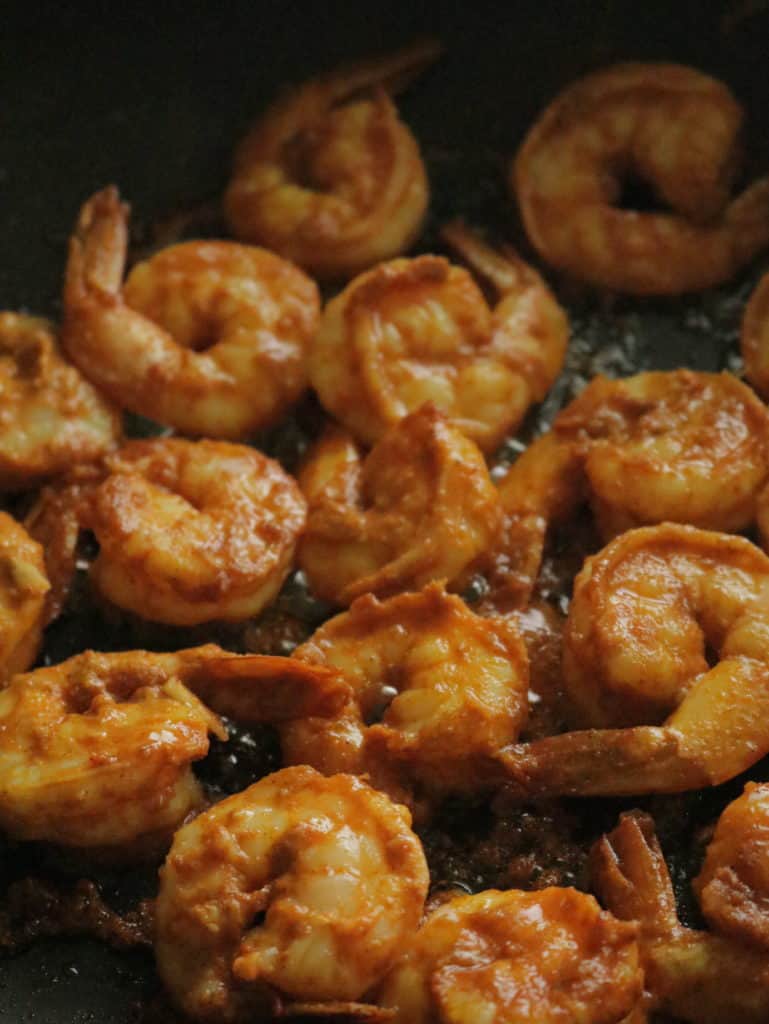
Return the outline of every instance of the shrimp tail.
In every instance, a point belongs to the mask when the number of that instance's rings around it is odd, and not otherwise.
[[[65,283],[65,303],[69,306],[78,304],[94,291],[118,298],[121,290],[128,245],[128,222],[131,208],[120,200],[118,189],[114,186],[108,186],[90,198],[81,209],[70,244]]]
[[[393,95],[403,91],[430,65],[442,55],[444,48],[440,40],[432,36],[415,40],[412,44],[393,53],[353,63],[330,73],[321,81],[331,94],[332,102],[340,102],[358,92],[380,86]]]
[[[632,811],[621,816],[619,824],[610,834],[604,836],[593,846],[590,856],[591,883],[604,905],[616,916],[623,920],[634,920],[640,923],[645,934],[655,937],[670,937],[680,928],[671,879],[657,838],[653,821],[650,816],[639,811]]]
[[[217,712],[247,724],[284,722],[305,717],[331,717],[337,714],[352,696],[351,686],[337,670],[321,665],[315,665],[284,657],[261,655],[225,657],[205,663],[193,677],[185,680],[188,687]]]

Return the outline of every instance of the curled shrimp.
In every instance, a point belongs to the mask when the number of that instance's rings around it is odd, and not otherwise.
[[[741,331],[741,349],[747,378],[765,400],[769,400],[769,274],[765,274],[749,299],[744,313]]]
[[[674,294],[711,287],[730,278],[769,243],[769,179],[761,179],[735,199],[729,198],[738,163],[742,109],[726,86],[695,69],[671,64],[627,63],[601,70],[570,85],[548,106],[530,130],[512,165],[511,180],[529,238],[547,262],[595,285],[635,294]],[[620,207],[623,180],[629,172],[649,184],[671,212],[640,212]]]
[[[649,372],[614,381],[599,375],[558,415],[551,430],[534,441],[498,484],[509,538],[503,536],[481,569],[515,592],[508,564],[524,567],[522,597],[527,601],[539,568],[546,526],[566,520],[583,501],[590,501],[600,532],[607,539],[634,527],[670,521],[726,532],[744,529],[760,517],[760,494],[769,476],[769,412],[753,392],[730,373],[712,374],[681,369],[667,372]]]
[[[748,782],[742,795],[727,806],[720,818],[708,847],[703,867],[693,884],[705,918],[713,929],[740,942],[747,942],[762,949],[769,955],[769,785]]]
[[[410,793],[474,792],[484,787],[486,766],[500,748],[516,738],[527,716],[528,662],[524,644],[512,620],[482,618],[472,613],[460,598],[447,594],[440,584],[432,584],[420,593],[399,595],[381,603],[370,594],[358,599],[348,611],[330,620],[294,652],[293,659],[338,670],[351,687],[350,697],[335,716],[295,718],[280,729],[283,754],[289,763],[309,764],[327,774],[337,771],[368,773],[377,786],[411,802]]]
[[[408,249],[420,232],[430,196],[427,177],[416,140],[399,117],[388,90],[419,72],[436,58],[441,48],[432,41],[308,81],[272,105],[251,130],[237,150],[233,176],[224,198],[224,210],[234,235],[246,241],[262,244],[326,279],[349,276]]]
[[[742,530],[755,521],[757,496],[769,475],[769,411],[751,390],[731,374],[679,371],[642,373],[620,381],[598,376],[556,419],[555,435],[567,443],[575,443],[584,458],[584,469],[592,505],[603,533],[606,538],[639,525],[670,521],[726,532]]]
[[[577,580],[564,634],[563,678],[575,725],[584,729],[506,749],[500,756],[518,786],[528,794],[616,795],[679,791],[722,783],[750,767],[769,751],[769,557],[743,538],[670,524],[627,532],[587,561]]]
[[[694,1024],[763,1024],[769,1017],[769,958],[766,951],[752,948],[727,936],[686,928],[679,922],[671,879],[650,817],[637,811],[623,815],[613,832],[599,840],[592,852],[592,882],[602,903],[620,919],[638,922],[641,959],[644,971],[648,1008]]]
[[[156,953],[160,975],[182,1010],[196,1020],[236,1022],[255,1019],[253,1013],[271,994],[293,1002],[324,1004],[358,999],[385,974],[420,921],[429,874],[420,843],[411,830],[409,812],[356,778],[342,774],[327,779],[306,766],[283,769],[218,804],[178,831],[162,872],[156,911]]]
[[[184,685],[185,676],[196,673],[205,661],[224,654],[214,645],[173,654],[153,654],[143,651],[102,654],[88,651],[59,664],[14,677],[0,695],[0,825],[16,838],[46,840],[72,846],[118,848],[133,841],[169,832],[203,802],[203,795],[189,765],[207,754],[209,733],[226,739],[223,724]]]
[[[521,421],[530,405],[544,398],[561,369],[568,337],[567,318],[541,278],[510,250],[497,254],[458,222],[444,229],[446,239],[498,293],[501,299],[493,312],[469,273],[436,255],[390,261],[358,277],[326,306],[310,355],[310,377],[323,405],[363,443],[373,444],[400,419],[429,400],[485,451],[493,450]]]
[[[52,325],[44,319],[4,311],[0,317],[0,487],[7,490],[24,489],[63,472],[78,463],[94,461],[115,446],[120,434],[120,421],[116,412],[60,354]]]
[[[189,434],[239,440],[278,420],[306,387],[306,351],[317,324],[319,301],[316,285],[296,267],[268,251],[223,241],[196,241],[175,245],[136,265],[123,285],[126,256],[128,211],[113,186],[96,194],[83,206],[71,242],[65,283],[62,340],[66,351],[83,373],[118,405]]]
[[[207,440],[197,442],[169,438],[130,442],[106,460],[106,478],[80,498],[80,523],[94,532],[100,548],[90,576],[98,591],[116,605],[143,618],[171,624],[188,625],[214,620],[240,621],[256,614],[275,597],[291,568],[295,546],[305,520],[305,503],[293,479],[275,462],[250,447]]]
[[[603,911],[592,896],[571,889],[550,887],[537,892],[491,890],[451,899],[429,916],[380,987],[378,1003],[395,1011],[395,1024],[501,1024],[509,1021],[518,1024],[620,1024],[639,1000],[643,984],[635,927]]]
[[[307,529],[299,547],[299,562],[319,596],[339,604],[347,604],[356,597],[369,592],[382,596],[406,589],[418,589],[434,579],[453,580],[493,540],[501,517],[498,497],[480,450],[449,422],[429,403],[396,424],[365,458],[350,436],[338,429],[328,432],[311,452],[298,479],[308,503]]]
[[[51,586],[46,571],[43,550],[21,525],[5,512],[0,512],[0,683],[15,673],[24,671],[35,659],[39,649],[46,618],[46,597]]]

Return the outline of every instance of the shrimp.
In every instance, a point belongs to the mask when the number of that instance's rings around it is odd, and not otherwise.
[[[749,299],[744,313],[741,331],[741,350],[747,378],[765,400],[769,400],[769,274],[765,274]]]
[[[288,763],[309,764],[327,774],[339,771],[369,774],[376,786],[412,804],[414,790],[431,795],[452,792],[475,792],[485,786],[485,770],[499,749],[516,738],[527,717],[528,661],[524,644],[512,620],[482,618],[472,613],[458,597],[447,594],[440,584],[432,584],[420,593],[400,595],[381,603],[370,594],[358,599],[347,612],[329,620],[292,657],[315,666],[333,666],[351,686],[351,696],[335,717],[296,717],[280,729],[283,754]]]
[[[347,277],[407,250],[419,235],[429,200],[428,180],[416,140],[399,117],[388,91],[430,64],[440,53],[439,45],[431,41],[309,81],[275,103],[252,128],[237,150],[233,175],[224,197],[224,212],[235,237],[267,246],[323,278]]]
[[[760,493],[769,476],[769,411],[750,389],[729,373],[711,374],[682,369],[668,372],[647,372],[617,381],[599,375],[557,417],[551,430],[536,440],[516,461],[498,485],[510,539],[506,543],[504,535],[481,567],[500,591],[510,587],[508,562],[524,567],[522,592],[526,603],[537,577],[547,525],[566,521],[584,501],[589,501],[605,540],[634,527],[670,521],[726,532],[741,530],[755,522],[760,513]]]
[[[700,902],[704,917],[712,928],[739,941],[760,947],[769,955],[769,785],[748,782],[741,796],[730,804],[721,815],[706,854],[704,865],[693,885]]]
[[[46,596],[51,586],[46,573],[43,550],[21,525],[5,512],[0,512],[0,684],[10,676],[23,671],[35,660],[39,649],[46,620]]]
[[[428,870],[419,841],[411,830],[409,812],[354,777],[340,774],[327,779],[305,765],[281,770],[218,804],[178,831],[162,872],[156,910],[156,953],[160,976],[183,1011],[195,1020],[223,1022],[249,1021],[271,995],[293,1002],[324,1004],[358,999],[384,975],[419,924],[428,884]]]
[[[134,267],[123,286],[126,255],[128,210],[113,186],[96,194],[83,206],[70,245],[64,293],[63,347],[82,372],[118,405],[190,434],[238,441],[277,421],[306,388],[306,355],[320,315],[317,286],[296,267],[268,251],[221,241],[194,241],[172,246]]]
[[[515,784],[526,795],[615,795],[681,791],[724,782],[750,767],[769,751],[769,558],[744,538],[671,524],[627,532],[589,560],[577,578],[564,636],[563,678],[575,725],[583,729],[509,748],[499,755]]]
[[[501,507],[481,452],[429,403],[396,424],[364,459],[350,435],[336,428],[327,433],[311,452],[298,478],[308,504],[307,529],[299,547],[298,560],[318,595],[336,604],[347,604],[356,597],[369,592],[382,596],[406,589],[418,589],[434,579],[453,580],[494,539],[500,523]]]
[[[204,801],[189,764],[207,754],[209,733],[226,739],[223,724],[184,685],[185,676],[198,670],[204,661],[224,654],[214,645],[173,654],[153,654],[143,651],[102,654],[88,651],[59,664],[14,677],[0,695],[0,826],[16,838],[45,840],[70,846],[119,848],[134,841],[168,833]]]
[[[169,438],[130,442],[106,461],[107,477],[82,500],[81,524],[94,532],[100,549],[90,573],[96,589],[112,603],[145,619],[180,625],[191,625],[214,620],[240,621],[255,615],[275,597],[291,568],[295,546],[305,520],[305,503],[295,483],[278,464],[250,447],[206,440],[195,442]]]
[[[557,438],[581,448],[591,503],[603,535],[608,538],[636,526],[672,521],[724,532],[740,531],[755,521],[757,496],[769,476],[769,411],[749,388],[729,373],[713,374],[683,370],[642,373],[620,381],[598,377],[558,416],[554,427]]]
[[[640,999],[643,984],[635,926],[618,920],[602,910],[593,897],[569,888],[549,888],[536,892],[491,890],[452,899],[430,915],[379,989],[379,1003],[395,1010],[395,1024],[545,1024],[619,1024]]]
[[[769,486],[763,490],[758,499],[757,518],[758,525],[764,546],[769,551]]]
[[[120,420],[117,413],[76,370],[63,359],[59,351],[52,325],[44,319],[4,311],[0,316],[0,402],[2,406],[0,421],[0,488],[7,490],[25,489],[61,473],[77,463],[94,461],[115,446],[120,436]]]
[[[391,426],[429,399],[485,451],[491,451],[521,422],[530,404],[543,400],[562,367],[568,336],[568,324],[565,314],[540,277],[510,250],[497,254],[457,222],[444,229],[444,237],[501,296],[493,312],[469,273],[441,257],[429,255],[387,262],[358,277],[326,306],[310,355],[310,378],[323,406],[365,444],[374,444]]]
[[[674,294],[706,288],[727,280],[769,243],[769,179],[760,179],[734,200],[729,197],[738,166],[742,110],[727,86],[691,68],[670,64],[626,63],[595,72],[569,86],[545,109],[526,137],[512,165],[510,179],[529,238],[546,262],[597,286],[640,295]],[[649,184],[670,212],[643,212],[621,208],[622,186],[628,174]]]
[[[593,885],[605,906],[620,919],[638,922],[640,948],[649,1008],[695,1024],[764,1024],[769,1018],[769,959],[765,950],[753,949],[726,936],[688,929],[679,923],[671,879],[650,817],[637,811],[623,815],[617,828],[598,842],[592,852]]]

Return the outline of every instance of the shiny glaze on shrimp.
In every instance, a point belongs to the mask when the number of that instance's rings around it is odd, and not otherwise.
[[[595,285],[635,294],[674,294],[706,288],[729,279],[769,243],[769,179],[761,179],[734,200],[729,197],[738,164],[742,109],[725,85],[691,68],[670,64],[626,63],[595,72],[566,88],[544,111],[527,136],[512,166],[511,181],[529,238],[547,262]],[[642,212],[620,208],[623,178],[629,172],[649,184],[671,212]]]
[[[708,847],[703,867],[693,884],[705,918],[713,929],[736,940],[760,947],[769,955],[769,785],[748,782],[742,795],[727,806],[720,818]]]
[[[44,319],[4,311],[0,316],[0,488],[9,490],[24,489],[67,470],[76,463],[93,461],[116,446],[120,434],[120,421],[116,412],[60,353],[52,325]]]
[[[687,928],[679,922],[671,879],[650,817],[637,811],[622,816],[616,829],[598,842],[592,852],[592,884],[603,904],[620,919],[638,922],[641,959],[644,970],[647,1008],[693,1024],[764,1024],[769,1017],[769,958],[765,949],[756,949],[731,937]]]
[[[166,833],[179,825],[191,809],[201,806],[203,795],[189,765],[207,754],[209,732],[226,739],[223,725],[184,685],[185,678],[198,672],[205,662],[224,653],[211,645],[174,654],[154,654],[143,651],[102,654],[88,651],[62,663],[14,677],[0,695],[0,826],[16,838],[46,840],[71,846],[119,848],[138,839]]]
[[[407,250],[419,234],[428,203],[428,180],[416,140],[400,119],[387,89],[419,72],[441,52],[437,44],[428,42],[308,81],[273,104],[251,130],[237,150],[233,176],[224,198],[224,211],[235,237],[268,247],[324,278],[346,277]]]
[[[170,247],[134,267],[124,284],[128,211],[113,186],[96,194],[83,206],[70,245],[64,295],[63,345],[80,370],[118,405],[191,435],[240,440],[277,421],[306,388],[306,352],[318,320],[319,300],[316,286],[298,268],[266,250],[220,241],[187,242]]]
[[[765,400],[769,400],[769,274],[765,274],[748,301],[743,317],[741,333],[741,350],[747,378]]]
[[[295,545],[305,521],[305,504],[297,485],[275,462],[250,447],[206,440],[159,439],[130,442],[106,461],[107,477],[81,501],[81,524],[93,531],[101,549],[91,569],[91,578],[99,592],[115,604],[144,618],[171,624],[189,625],[212,620],[240,621],[255,615],[274,598],[291,568]]]
[[[37,656],[46,619],[46,599],[50,586],[46,572],[43,549],[21,525],[5,512],[0,512],[0,684],[11,675],[26,670]]]
[[[432,584],[420,593],[401,595],[380,603],[370,594],[358,599],[347,612],[328,621],[294,652],[293,658],[338,670],[351,687],[351,696],[335,717],[299,719],[288,723],[281,730],[282,751],[288,763],[309,764],[327,774],[337,771],[368,773],[375,785],[408,801],[413,790],[426,793],[475,792],[485,786],[487,766],[501,746],[514,741],[527,717],[528,663],[523,642],[512,620],[482,618],[472,613],[460,598],[447,594],[440,584]]]
[[[428,400],[432,402],[485,451],[491,451],[520,423],[530,404],[543,400],[562,367],[568,336],[568,322],[559,305],[537,273],[508,249],[498,254],[458,222],[445,229],[444,238],[498,294],[501,300],[492,312],[469,272],[436,255],[390,261],[356,278],[326,306],[310,355],[310,379],[324,407],[365,444],[374,444],[391,426]]]
[[[490,891],[453,898],[430,915],[380,988],[378,1002],[395,1010],[395,1024],[550,1024],[619,1024],[633,1008],[641,995],[643,976],[640,968],[635,926],[617,920],[600,908],[593,897],[573,890],[550,887],[538,892]]]
[[[286,768],[221,802],[178,831],[163,869],[156,911],[156,952],[160,974],[176,1002],[192,1019],[225,1022],[255,1020],[254,1010],[272,993],[290,1001],[321,1004],[357,1000],[385,974],[419,923],[428,884],[428,870],[418,838],[411,832],[409,811],[347,774],[325,778],[307,766]]]
[[[577,578],[564,636],[563,677],[575,725],[584,729],[508,749],[501,757],[519,787],[528,794],[616,795],[679,791],[722,783],[750,767],[769,751],[769,557],[745,539],[671,524],[624,533],[587,562]],[[710,668],[708,652],[719,661]]]
[[[431,405],[426,405],[396,424],[365,458],[350,436],[338,429],[329,431],[311,452],[298,478],[308,504],[307,528],[299,548],[299,562],[319,596],[338,604],[347,604],[357,596],[370,592],[381,596],[407,589],[418,589],[434,579],[453,580],[489,544],[497,531],[501,513],[498,498],[481,452]]]

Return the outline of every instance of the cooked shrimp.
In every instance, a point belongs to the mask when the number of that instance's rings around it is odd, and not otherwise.
[[[735,199],[729,198],[738,163],[742,109],[725,85],[691,68],[669,64],[627,63],[600,70],[569,86],[547,107],[528,134],[512,166],[511,181],[529,238],[546,261],[592,284],[635,294],[674,294],[706,288],[729,279],[769,243],[769,179],[761,179]],[[621,207],[623,179],[629,174],[649,184],[670,212],[641,212]]]
[[[765,950],[759,951],[725,937],[683,927],[678,920],[674,893],[667,867],[654,831],[654,822],[646,815],[634,812],[622,816],[617,828],[598,842],[593,851],[593,885],[605,906],[620,919],[639,922],[641,956],[650,1009],[696,1024],[764,1024],[769,1018],[769,959]]]
[[[564,442],[576,441],[581,448],[591,501],[604,535],[609,537],[635,526],[671,521],[727,532],[742,530],[755,521],[757,495],[769,477],[769,411],[750,389],[729,373],[714,374],[685,370],[643,373],[619,381],[598,377],[556,418],[555,435]]]
[[[62,472],[77,463],[94,461],[115,446],[120,434],[120,422],[117,413],[72,366],[65,362],[60,353],[51,324],[44,320],[4,311],[0,317],[0,487],[6,490],[24,489]]]
[[[399,590],[418,589],[434,579],[453,580],[491,542],[499,526],[501,514],[498,498],[481,452],[431,405],[426,405],[396,424],[364,459],[351,437],[339,429],[329,431],[312,451],[298,478],[308,503],[308,526],[299,548],[299,561],[317,594],[330,601],[344,605],[363,593],[387,595]]]
[[[428,400],[432,402],[486,452],[492,450],[520,423],[530,404],[543,400],[562,367],[568,336],[568,323],[561,308],[540,277],[511,251],[496,253],[457,222],[444,231],[446,239],[498,293],[501,299],[493,312],[468,272],[435,255],[390,261],[358,277],[326,306],[310,355],[310,377],[323,405],[362,442],[373,445],[395,423]]]
[[[758,499],[757,516],[758,527],[761,534],[764,547],[769,551],[769,486],[763,490]]]
[[[769,952],[769,784],[747,783],[744,793],[729,805],[722,814],[708,848],[702,870],[693,883],[705,918],[713,929],[742,942],[746,941]]]
[[[295,483],[277,464],[254,449],[224,442],[159,439],[130,442],[106,462],[108,474],[83,505],[82,524],[93,531],[101,548],[90,572],[98,591],[116,605],[144,618],[172,624],[189,625],[214,620],[240,621],[255,615],[275,597],[291,568],[295,545],[305,521],[305,503]]]
[[[355,778],[341,774],[327,779],[307,766],[283,769],[215,806],[178,831],[162,872],[157,907],[156,952],[160,974],[179,1006],[194,1019],[231,1022],[251,1020],[270,992],[293,1001],[323,1003],[357,999],[383,976],[418,925],[428,885],[428,871],[419,841],[411,830],[409,812]]]
[[[407,250],[420,233],[429,198],[428,180],[416,140],[400,118],[387,89],[419,72],[437,56],[441,48],[432,41],[306,82],[270,107],[238,147],[232,179],[224,198],[225,213],[235,237],[271,248],[323,278],[347,277]]]
[[[769,274],[765,274],[749,299],[743,318],[741,334],[741,348],[747,378],[765,400],[769,400]]]
[[[108,188],[94,195],[83,207],[70,246],[64,297],[63,343],[70,357],[90,380],[120,406],[192,435],[239,440],[278,420],[306,387],[306,352],[318,320],[319,300],[316,286],[297,267],[264,250],[221,241],[186,242],[166,249],[134,268],[123,286],[127,239],[128,208],[120,202],[116,188]]]
[[[440,584],[432,584],[419,594],[400,595],[381,603],[370,594],[358,599],[347,612],[330,620],[294,652],[293,658],[338,669],[351,687],[350,698],[335,717],[297,719],[281,728],[282,753],[289,763],[310,764],[327,774],[337,771],[368,773],[377,786],[406,799],[414,789],[429,794],[457,791],[474,792],[484,787],[486,769],[498,749],[516,738],[527,714],[528,664],[524,644],[512,620],[476,617],[457,596],[447,595]]]
[[[721,531],[737,531],[751,525],[760,514],[759,495],[769,476],[769,412],[755,394],[730,373],[712,374],[681,369],[668,372],[646,372],[619,381],[598,376],[556,418],[552,430],[535,440],[509,470],[498,486],[510,537],[503,536],[480,568],[488,573],[496,591],[522,592],[525,605],[539,569],[546,526],[566,520],[587,499],[606,540],[633,527],[670,521]],[[523,565],[523,585],[510,570],[510,563],[520,576]]]
[[[490,891],[454,898],[430,915],[381,986],[378,1002],[395,1010],[395,1024],[555,1024],[619,1024],[640,1000],[643,982],[635,927],[601,910],[594,898],[573,889],[549,887],[538,892]]]
[[[50,841],[78,847],[104,846],[118,848],[135,840],[173,830],[204,798],[189,766],[208,752],[208,732],[227,738],[221,722],[184,685],[185,675],[196,673],[207,659],[221,657],[223,651],[211,645],[174,654],[152,654],[144,651],[104,654],[89,651],[56,665],[14,677],[0,695],[0,825],[15,837]]]
[[[45,623],[46,598],[50,585],[46,572],[42,547],[10,515],[0,511],[0,684],[11,675],[23,671],[36,659]]]
[[[577,579],[564,635],[563,675],[576,726],[588,728],[507,749],[501,758],[517,783],[527,794],[631,794],[678,791],[721,783],[741,773],[769,752],[769,558],[744,538],[669,524],[627,532],[587,562]],[[708,654],[718,662],[710,668]]]

